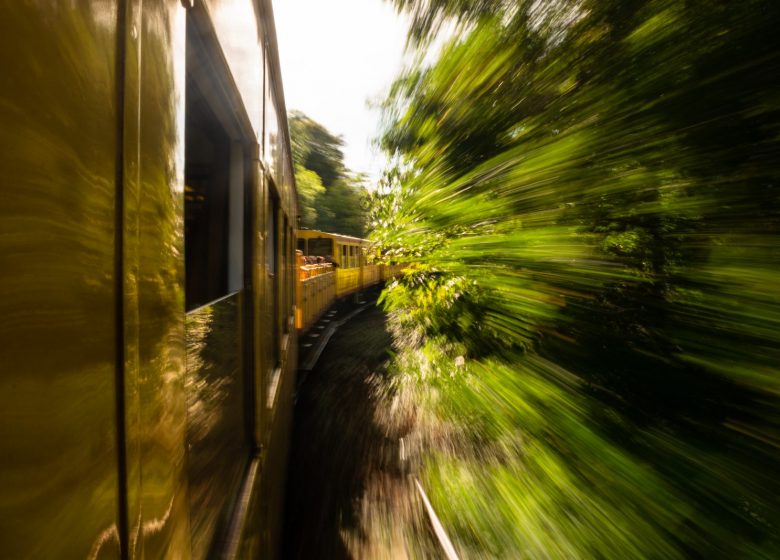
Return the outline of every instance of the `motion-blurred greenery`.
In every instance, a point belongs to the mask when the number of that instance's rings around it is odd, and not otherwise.
[[[411,13],[410,43],[424,50],[440,30],[453,34],[433,65],[414,64],[397,79],[384,105],[386,124],[381,143],[394,162],[373,199],[369,226],[386,259],[407,264],[406,274],[388,287],[382,299],[392,316],[398,352],[396,367],[398,385],[417,393],[421,407],[435,417],[449,438],[431,438],[422,475],[436,507],[463,556],[590,558],[768,558],[779,556],[780,497],[780,374],[780,192],[780,4],[772,1],[594,0],[572,1],[392,0],[398,9]]]

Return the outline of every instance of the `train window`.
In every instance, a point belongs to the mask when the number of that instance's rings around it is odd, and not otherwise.
[[[283,268],[283,263],[279,263],[282,258],[279,241],[280,236],[279,225],[280,203],[273,187],[273,182],[269,180],[269,188],[271,192],[269,209],[270,219],[268,226],[267,244],[266,249],[267,269],[271,291],[272,333],[272,367],[276,367],[280,361],[281,355],[280,310],[280,289],[281,285],[280,272]]]
[[[286,335],[289,331],[289,327],[288,316],[291,305],[291,297],[289,281],[290,275],[289,257],[291,248],[290,243],[291,239],[289,233],[288,219],[285,215],[283,218],[283,230],[282,228],[283,237],[281,247],[282,272],[283,292],[282,333]]]
[[[306,246],[305,239],[301,238],[300,238],[298,239],[297,240],[297,250],[299,250],[305,254],[306,254]]]
[[[190,310],[240,289],[243,283],[244,237],[244,157],[242,145],[233,141],[208,100],[201,91],[192,74],[188,73],[186,82],[185,203],[185,235],[186,309]]]
[[[266,265],[269,276],[275,275],[276,271],[276,264],[277,256],[276,252],[277,222],[277,218],[278,204],[277,199],[272,193],[271,198],[270,211],[270,221],[268,225],[268,233],[266,237]]]
[[[309,255],[316,256],[333,256],[332,239],[320,237],[309,239],[308,244]]]
[[[186,352],[187,446],[187,469],[189,493],[189,517],[193,558],[209,558],[225,545],[245,471],[252,455],[252,404],[248,397],[253,387],[249,373],[253,357],[246,341],[252,340],[253,311],[240,294],[245,285],[244,269],[248,258],[248,179],[251,167],[246,164],[249,148],[255,139],[250,126],[242,120],[242,103],[209,27],[210,22],[192,10],[187,13],[185,108],[185,304],[187,311],[185,327]]]

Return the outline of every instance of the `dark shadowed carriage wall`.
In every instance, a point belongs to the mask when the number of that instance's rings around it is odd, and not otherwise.
[[[0,0],[0,64],[4,77],[0,91],[0,544],[6,558],[139,558],[272,557],[276,555],[296,357],[294,318],[294,230],[297,208],[272,12],[269,0],[71,0],[67,2]]]

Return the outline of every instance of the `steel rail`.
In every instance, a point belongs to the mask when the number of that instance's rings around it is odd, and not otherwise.
[[[430,522],[442,548],[448,560],[460,560],[453,545],[432,506],[419,480],[415,476],[414,481],[422,499],[429,517]]]

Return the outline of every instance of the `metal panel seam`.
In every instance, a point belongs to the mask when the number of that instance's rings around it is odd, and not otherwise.
[[[126,40],[126,16],[127,4],[125,0],[119,0],[117,12],[116,81],[116,185],[115,208],[115,308],[116,326],[115,330],[116,366],[115,390],[116,394],[118,477],[118,529],[121,560],[128,560],[129,529],[128,516],[126,446],[125,411],[125,396],[124,305],[124,264],[123,260],[124,242],[124,203],[123,198],[124,188],[124,127]]]

